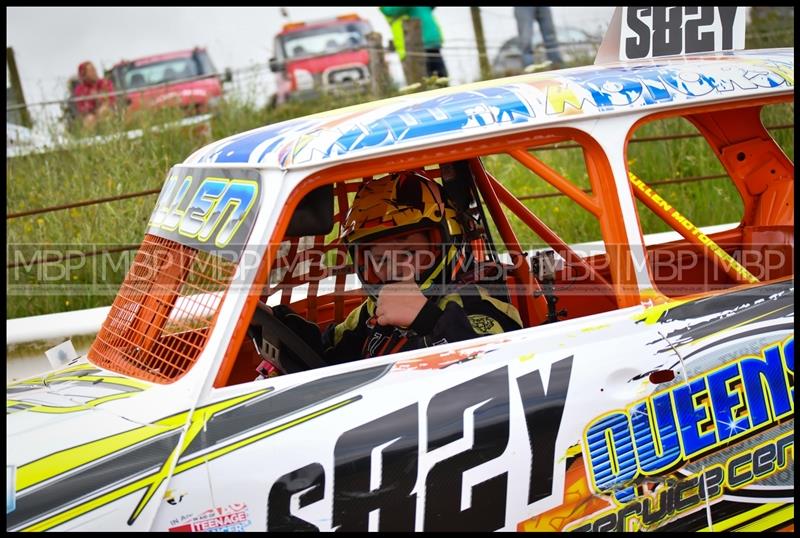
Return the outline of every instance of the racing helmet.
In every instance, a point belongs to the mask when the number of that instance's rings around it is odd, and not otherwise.
[[[341,240],[347,245],[365,292],[375,299],[381,286],[389,282],[376,281],[368,272],[363,250],[373,241],[406,235],[418,231],[429,231],[429,247],[434,259],[416,272],[415,280],[425,295],[438,295],[440,287],[433,284],[447,282],[463,235],[455,210],[448,202],[440,185],[419,171],[403,171],[365,182],[357,192],[346,216],[341,233]]]

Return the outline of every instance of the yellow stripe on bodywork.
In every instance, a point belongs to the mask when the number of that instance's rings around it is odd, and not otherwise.
[[[71,406],[55,406],[35,403],[23,400],[7,400],[7,408],[15,405],[24,404],[28,406],[25,411],[36,412],[50,414],[62,414],[71,413],[88,410],[96,406],[107,402],[132,396],[138,392],[125,392],[123,393],[113,394],[91,400],[84,403]]]
[[[130,378],[104,375],[77,375],[61,376],[64,372],[59,372],[48,377],[49,383],[53,384],[73,381],[101,385],[110,389],[124,387],[134,390],[92,399],[80,404],[66,406],[42,404],[22,399],[7,399],[7,408],[17,405],[24,404],[28,406],[25,410],[33,412],[56,414],[70,413],[83,411],[107,402],[131,396],[150,387],[149,383]],[[37,379],[29,380],[20,383],[15,387],[24,387],[28,385],[34,385],[40,387],[47,382],[38,377]],[[55,374],[61,377],[54,377]]]
[[[735,529],[735,532],[746,532],[763,531],[781,524],[785,522],[793,520],[794,516],[794,504],[790,504],[790,505],[772,514],[769,514],[750,523],[742,527]]]
[[[186,411],[150,425],[137,428],[105,438],[58,452],[22,466],[18,468],[16,487],[19,492],[60,475],[76,469],[93,461],[110,455],[118,451],[129,448],[151,438],[182,426],[186,419]]]
[[[260,433],[209,453],[202,455],[180,464],[176,468],[175,474],[188,470],[206,461],[210,461],[243,447],[285,430],[303,423],[322,415],[330,412],[356,401],[356,399],[351,398],[297,419]]]
[[[267,389],[201,408],[195,410],[182,444],[176,447],[170,455],[164,462],[160,470],[152,476],[152,480],[147,490],[129,518],[128,524],[132,524],[169,474],[169,470],[173,457],[179,457],[186,449],[205,426],[208,420],[216,414],[270,391],[272,389]]]
[[[67,472],[71,471],[93,461],[110,455],[118,451],[129,448],[144,441],[183,426],[186,421],[187,411],[162,419],[154,423],[61,451],[39,459],[24,465],[18,468],[16,486],[17,492],[21,492],[28,488]],[[228,407],[264,393],[266,391],[260,391],[256,393],[243,396],[229,402],[221,402]]]
[[[144,488],[148,488],[127,522],[131,525],[141,513],[167,476],[169,463],[175,455],[174,450],[160,470],[139,480],[46,519],[21,529],[25,531],[42,531],[47,530]],[[176,466],[173,476],[265,438],[342,407],[355,401],[359,398],[351,398],[281,425],[207,454],[199,455]],[[196,410],[194,417],[181,446],[174,449],[183,452],[202,429],[207,421],[217,413],[244,401],[262,394],[267,391],[261,391],[257,393],[243,396],[236,399]]]
[[[146,382],[131,378],[102,375],[86,375],[82,376],[65,376],[48,382],[76,381],[89,382],[97,382],[97,384],[106,384],[122,386],[142,390],[149,388],[151,384]]]
[[[94,370],[98,370],[99,368],[90,364],[80,364],[49,373],[46,376],[42,375],[7,384],[8,387],[19,387],[27,385],[40,385],[44,381],[52,379],[56,376],[63,375],[64,373]]]
[[[17,471],[17,491],[75,469],[92,461],[105,457],[156,436],[182,427],[186,422],[188,410],[156,422],[150,425],[56,453],[21,467]],[[131,483],[43,520],[20,529],[26,531],[44,531],[61,524],[81,515],[146,487],[147,491],[130,519],[135,519],[166,477],[168,473],[168,466],[175,454],[175,450],[184,450],[188,444],[189,435],[187,435],[183,445],[176,447],[158,471]],[[197,422],[201,428],[205,421],[215,414],[262,395],[273,389],[265,389],[195,410],[195,417],[201,416],[203,420],[194,418],[190,430]],[[191,438],[199,432],[198,427]]]
[[[708,527],[698,530],[698,532],[715,532],[724,531],[741,524],[749,522],[755,518],[759,518],[761,515],[774,510],[783,504],[769,503],[756,505],[757,507],[748,511],[720,521],[713,521],[712,525],[713,529]],[[780,524],[779,520],[769,526]],[[793,509],[793,505],[789,505],[789,507]],[[768,517],[762,519],[770,519],[769,515]],[[777,513],[784,512],[782,510]],[[769,514],[771,516],[776,514]]]
[[[151,383],[127,377],[104,374],[95,374],[77,375],[81,371],[97,371],[98,367],[87,367],[83,365],[79,367],[73,367],[50,374],[45,377],[37,377],[28,379],[15,383],[9,384],[8,387],[21,388],[32,385],[39,386],[46,384],[60,383],[64,381],[86,381],[118,385],[144,390],[152,386]],[[71,371],[74,375],[64,376]]]
[[[644,321],[646,325],[651,325],[657,323],[664,313],[680,305],[688,302],[688,300],[676,300],[646,308],[644,312],[636,315],[632,316],[633,321],[637,322],[640,321]]]

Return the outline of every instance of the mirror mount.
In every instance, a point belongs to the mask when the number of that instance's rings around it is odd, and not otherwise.
[[[294,237],[326,235],[332,231],[334,223],[333,214],[333,184],[328,184],[317,188],[306,194],[296,207],[285,233],[285,237]]]
[[[279,72],[285,70],[285,63],[273,57],[269,59],[269,67],[272,72]]]

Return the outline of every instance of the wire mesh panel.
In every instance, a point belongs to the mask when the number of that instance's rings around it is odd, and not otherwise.
[[[341,229],[349,207],[349,199],[361,185],[362,179],[345,182],[334,184],[334,198],[337,204],[332,220],[336,223],[335,231],[325,236],[286,237],[275,261],[270,279],[270,286],[263,299],[280,292],[281,304],[290,304],[300,300],[304,302],[297,306],[313,321],[317,322],[317,296],[333,293],[333,301],[336,306],[335,321],[343,321],[342,301],[346,274],[353,273],[353,267],[348,263],[346,247],[339,240]],[[297,292],[304,287],[304,293]]]
[[[205,346],[224,294],[235,273],[236,264],[214,255],[185,246],[171,240],[147,234],[124,281],[107,317],[88,354],[90,360],[98,366],[123,374],[154,382],[168,383],[176,380],[189,370]]]

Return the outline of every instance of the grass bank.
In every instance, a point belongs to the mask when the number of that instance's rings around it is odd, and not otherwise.
[[[15,212],[160,188],[170,167],[210,140],[208,133],[193,128],[145,133],[142,137],[7,159],[7,214]],[[48,248],[52,254],[119,248],[140,243],[157,195],[151,195],[7,220],[7,252],[24,252],[26,261],[35,249]],[[133,257],[134,249],[109,254],[77,258],[74,262],[32,265],[7,269],[7,318],[12,318],[110,305]],[[628,157],[632,171],[648,182],[674,178],[722,174],[724,169],[700,137],[631,144]],[[742,203],[728,179],[660,186],[658,192],[700,227],[741,219]],[[359,101],[329,98],[311,103],[295,103],[272,110],[232,100],[225,101],[211,122],[211,136],[214,140],[271,123],[352,104]],[[600,234],[596,220],[565,197],[529,199],[525,203],[568,242],[597,240]],[[504,154],[486,158],[487,168],[518,196],[554,193],[555,189]],[[580,149],[535,152],[538,157],[582,188],[589,187]],[[670,120],[648,124],[635,134],[637,138],[696,132],[687,121]],[[789,124],[794,122],[794,105],[774,105],[765,110],[763,121],[767,125]],[[669,230],[666,225],[640,205],[645,233]],[[794,129],[786,129],[772,132],[793,161]],[[142,120],[144,126],[174,118],[161,116]],[[519,237],[526,245],[539,243],[529,232]]]

